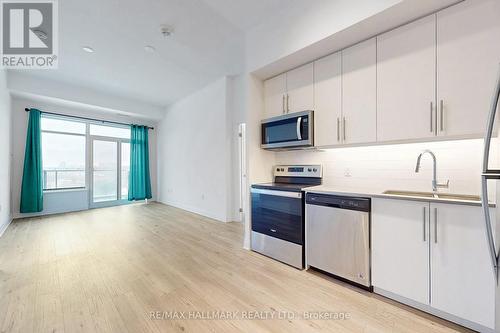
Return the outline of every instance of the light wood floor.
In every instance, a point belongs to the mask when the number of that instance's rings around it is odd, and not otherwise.
[[[154,203],[146,205],[122,206],[41,218],[34,218],[15,221],[0,239],[0,332],[206,332],[445,332],[466,331],[458,327],[315,273],[300,271],[255,253],[242,250],[243,225],[235,223],[223,224],[171,207]],[[240,318],[232,320],[210,320],[180,319],[151,320],[150,312],[231,311],[252,314],[244,311],[287,311],[301,313],[305,311],[327,311],[348,313],[350,317],[344,320],[245,320]]]

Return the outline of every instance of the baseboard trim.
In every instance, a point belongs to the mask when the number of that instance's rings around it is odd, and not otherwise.
[[[157,202],[177,208],[184,210],[188,212],[196,214],[205,217],[215,220],[219,222],[225,223],[229,222],[210,212],[193,207],[189,205],[186,205],[181,203],[170,201],[164,201],[162,200]]]
[[[8,222],[8,223],[5,224],[0,230],[0,237],[2,237],[5,232],[12,222],[13,220],[13,218],[10,218]]]
[[[434,308],[429,305],[420,303],[415,301],[393,293],[380,288],[374,287],[373,292],[377,294],[391,299],[419,310],[448,321],[467,328],[471,329],[475,331],[486,333],[495,333],[496,331],[490,328],[470,321],[453,315],[443,311]]]

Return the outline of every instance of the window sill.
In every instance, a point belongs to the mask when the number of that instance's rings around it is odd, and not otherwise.
[[[87,188],[83,187],[82,188],[78,188],[62,189],[47,190],[43,190],[44,195],[45,194],[58,193],[77,192],[80,192],[87,191]]]

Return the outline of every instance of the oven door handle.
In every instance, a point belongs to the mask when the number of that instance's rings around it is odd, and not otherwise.
[[[251,193],[268,195],[293,198],[301,199],[302,197],[302,193],[300,192],[291,192],[275,190],[260,189],[252,188]]]
[[[302,140],[301,129],[302,117],[298,117],[297,119],[297,123],[296,130],[298,140],[300,141]]]

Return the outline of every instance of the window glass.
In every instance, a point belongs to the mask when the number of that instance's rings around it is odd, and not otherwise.
[[[93,140],[93,202],[99,202],[112,201],[117,200],[118,182],[117,168],[118,164],[117,155],[118,157],[118,147],[116,142],[112,141]]]
[[[41,131],[53,131],[70,133],[79,134],[86,134],[86,124],[81,122],[71,121],[60,119],[42,116],[41,121]]]
[[[130,143],[122,143],[121,146],[121,199],[128,199],[128,186],[130,167]]]
[[[90,133],[91,135],[108,137],[120,138],[125,139],[130,139],[130,136],[131,132],[130,128],[122,127],[115,127],[111,126],[101,125],[90,124]]]
[[[85,136],[54,133],[42,132],[42,153],[43,179],[44,189],[49,190],[73,188],[81,188],[85,187],[85,178],[86,140]]]

